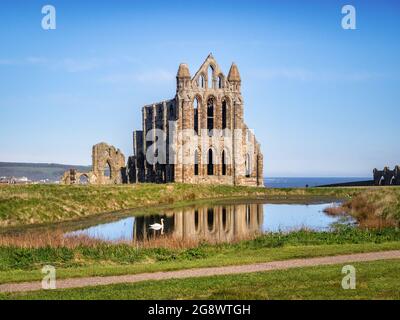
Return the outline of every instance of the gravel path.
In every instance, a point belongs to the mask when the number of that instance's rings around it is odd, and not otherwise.
[[[116,276],[96,277],[76,278],[57,280],[57,289],[76,288],[90,286],[106,285],[124,283],[131,283],[150,280],[181,279],[185,278],[235,274],[243,273],[262,272],[276,270],[283,270],[292,268],[327,265],[340,264],[355,262],[361,262],[390,259],[400,259],[400,250],[389,251],[365,253],[334,256],[312,258],[287,260],[245,265],[203,268],[191,269],[164,272],[144,273],[140,274]],[[42,290],[41,281],[36,282],[12,283],[0,285],[0,292],[24,292]]]

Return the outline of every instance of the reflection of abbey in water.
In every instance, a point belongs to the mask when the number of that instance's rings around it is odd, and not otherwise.
[[[166,211],[164,215],[136,217],[135,220],[133,234],[134,241],[160,236],[160,231],[156,232],[149,229],[149,225],[159,222],[161,218],[164,218],[164,234],[172,236],[182,240],[187,239],[202,239],[210,241],[230,241],[234,239],[251,235],[260,231],[263,223],[263,204],[239,204],[235,205],[222,206],[187,208],[186,209]]]

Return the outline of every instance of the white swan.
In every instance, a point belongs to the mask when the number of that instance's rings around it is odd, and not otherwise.
[[[157,223],[155,223],[150,225],[149,228],[156,231],[161,230],[161,234],[163,234],[164,228],[164,219],[161,219],[161,224]]]

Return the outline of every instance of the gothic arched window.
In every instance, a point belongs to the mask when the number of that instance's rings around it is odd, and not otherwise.
[[[246,177],[250,177],[251,173],[251,162],[250,155],[248,154],[246,154],[245,162],[246,176]]]
[[[207,74],[208,80],[207,78],[208,82],[208,88],[213,88],[213,84],[214,70],[212,66],[210,65],[209,64],[208,71],[208,76]]]
[[[105,165],[104,172],[104,176],[110,178],[111,176],[111,166],[109,162],[107,161]]]
[[[207,173],[209,175],[213,175],[214,173],[213,155],[213,153],[212,148],[211,150],[210,148],[208,152],[208,156]]]
[[[226,159],[225,150],[223,150],[222,155],[222,175],[226,175],[227,172],[226,167],[227,169],[226,164]]]
[[[199,175],[199,159],[198,152],[196,149],[194,157],[194,175],[197,175],[195,176]]]
[[[197,135],[198,133],[198,122],[199,106],[199,102],[197,96],[194,101],[194,130]]]
[[[197,82],[198,82],[198,86],[201,88],[205,88],[205,80],[203,75],[200,75]]]
[[[222,103],[222,129],[226,129],[227,127],[227,104],[225,99]]]
[[[214,102],[213,98],[209,98],[207,104],[207,128],[209,131],[209,135],[211,135],[211,133],[210,131],[214,129]]]
[[[222,76],[219,76],[218,79],[218,88],[221,89],[223,88],[223,80]]]

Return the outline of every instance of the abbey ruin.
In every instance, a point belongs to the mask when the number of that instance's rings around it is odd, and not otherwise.
[[[400,185],[400,166],[396,165],[398,166],[395,166],[394,170],[390,170],[389,167],[385,167],[383,170],[379,170],[375,168],[373,171],[373,175],[374,185],[378,186],[387,185]]]
[[[103,143],[94,146],[92,156],[92,171],[84,174],[71,169],[65,173],[61,180],[62,184],[110,184],[147,182],[158,183],[170,182],[220,184],[255,186],[263,186],[263,157],[260,146],[253,133],[244,123],[244,104],[241,92],[241,79],[238,68],[233,62],[226,78],[213,56],[210,54],[192,78],[187,64],[180,64],[176,78],[177,84],[176,93],[173,99],[147,105],[142,108],[142,122],[143,130],[133,132],[133,156],[129,157],[126,166],[124,155],[116,148]],[[105,168],[107,166],[109,174],[105,174]]]
[[[133,135],[133,143],[134,155],[128,159],[127,171],[129,182],[153,182],[160,183],[173,182],[223,184],[257,186],[263,186],[263,157],[260,146],[254,135],[248,128],[244,122],[244,103],[241,94],[241,79],[237,65],[233,63],[226,78],[211,53],[192,78],[187,64],[180,64],[177,74],[177,85],[175,97],[172,99],[144,106],[142,110],[142,120],[143,130],[135,131]]]
[[[92,170],[89,172],[78,172],[77,170],[73,169],[66,171],[61,179],[60,183],[69,185],[74,184],[98,184],[102,185],[107,184],[119,184],[127,182],[126,176],[125,157],[120,150],[103,142],[93,146],[92,151]]]

